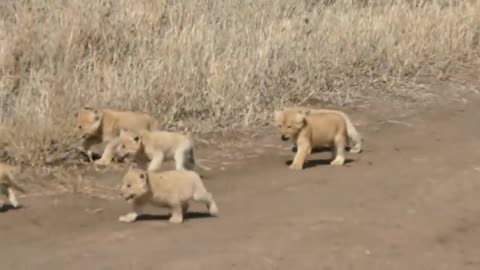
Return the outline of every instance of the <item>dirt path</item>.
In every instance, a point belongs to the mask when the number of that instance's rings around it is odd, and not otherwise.
[[[479,245],[480,241],[480,149],[478,145],[480,102],[476,101],[468,106],[453,105],[412,118],[384,124],[379,130],[363,126],[362,131],[366,138],[366,151],[360,155],[348,154],[354,161],[343,169],[320,165],[299,172],[289,171],[284,163],[292,154],[273,150],[258,158],[244,163],[241,168],[211,173],[205,183],[213,193],[220,207],[219,218],[202,217],[203,208],[196,205],[191,209],[195,212],[182,226],[168,225],[163,210],[152,212],[159,215],[134,224],[117,223],[118,216],[128,210],[128,206],[120,200],[109,201],[75,196],[26,198],[23,202],[26,208],[0,214],[0,258],[2,269],[215,269],[350,269],[371,270],[404,269],[441,270],[480,269]],[[276,137],[272,137],[271,144],[283,145]],[[316,154],[314,158],[327,158],[329,153]]]

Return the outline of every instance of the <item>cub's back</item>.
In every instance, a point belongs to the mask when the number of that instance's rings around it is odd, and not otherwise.
[[[341,115],[333,113],[317,113],[306,116],[307,126],[311,127],[312,137],[313,141],[329,141],[333,139],[337,134],[342,133],[346,134],[346,127],[345,122]]]
[[[162,150],[175,149],[178,145],[182,144],[189,139],[186,135],[180,133],[165,131],[151,131],[150,134],[150,142],[145,141],[145,143],[153,143],[156,147],[160,147]]]
[[[136,130],[140,130],[145,129],[149,130],[152,126],[154,121],[153,117],[145,113],[139,112],[126,111],[122,111],[104,110],[104,121],[109,121],[106,119],[110,119],[110,121],[115,121],[119,128],[126,128]]]
[[[182,170],[168,170],[170,171],[156,172],[148,172],[148,176],[150,184],[151,189],[154,197],[158,197],[162,198],[172,196],[183,198],[186,198],[192,195],[198,183],[201,182],[200,176],[194,171]]]

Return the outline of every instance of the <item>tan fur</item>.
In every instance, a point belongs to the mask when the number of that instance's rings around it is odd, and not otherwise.
[[[350,118],[347,114],[343,112],[338,110],[326,109],[317,109],[305,107],[297,106],[299,107],[290,107],[284,108],[284,111],[301,111],[305,112],[309,111],[311,115],[312,114],[323,113],[335,113],[341,115],[344,119],[346,123],[347,132],[349,139],[349,147],[350,145],[349,153],[360,153],[362,150],[362,138],[353,124]]]
[[[108,165],[113,159],[115,152],[114,152],[119,142],[119,134],[121,128],[126,128],[137,131],[145,129],[148,130],[155,130],[159,129],[159,123],[152,117],[147,114],[139,112],[123,111],[117,111],[109,109],[98,110],[86,107],[76,114],[77,120],[77,125],[76,130],[82,139],[82,147],[92,161],[90,147],[95,144],[106,142],[107,144],[101,158],[94,163],[98,165]]]
[[[17,190],[23,193],[26,191],[18,185],[14,180],[20,169],[17,167],[12,166],[5,163],[0,163],[0,195],[7,197],[8,202],[12,207],[16,208],[21,207],[16,197],[14,190]],[[0,208],[3,208],[3,204],[0,204]]]
[[[177,224],[183,222],[183,215],[187,212],[190,200],[197,201],[205,204],[210,214],[214,216],[218,214],[218,208],[211,194],[206,189],[199,175],[195,171],[179,170],[173,170],[161,172],[149,172],[140,168],[134,163],[129,169],[123,179],[121,190],[121,196],[127,201],[132,203],[133,211],[125,215],[119,216],[119,221],[124,222],[134,222],[142,212],[145,205],[150,205],[169,208],[171,212],[171,217],[168,222]]]
[[[343,117],[336,113],[322,113],[312,114],[308,111],[301,110],[297,111],[291,110],[285,111],[275,111],[274,116],[275,123],[281,134],[282,141],[291,140],[299,147],[290,168],[292,169],[299,170],[303,169],[303,165],[307,157],[311,152],[312,148],[319,147],[331,147],[333,155],[332,165],[343,165],[345,160],[344,154],[345,148],[348,142],[348,138],[346,128],[346,124]]]
[[[164,160],[175,160],[177,170],[184,170],[182,169],[192,170],[196,165],[206,170],[210,169],[196,163],[194,155],[194,145],[192,137],[190,133],[186,135],[179,133],[164,131],[151,131],[143,130],[136,132],[135,131],[122,129],[120,133],[120,142],[117,151],[122,157],[133,156],[135,162],[142,164],[149,161],[148,171],[159,171]]]

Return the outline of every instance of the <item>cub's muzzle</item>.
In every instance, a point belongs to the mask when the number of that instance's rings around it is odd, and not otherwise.
[[[116,152],[118,153],[116,153],[118,157],[123,159],[128,158],[132,155],[131,154],[127,152],[123,152],[120,150],[118,151]]]
[[[133,194],[129,194],[131,195],[124,196],[124,198],[127,202],[128,201],[134,198],[135,196]]]
[[[282,141],[288,141],[289,139],[289,137],[285,135],[282,135],[281,138]]]

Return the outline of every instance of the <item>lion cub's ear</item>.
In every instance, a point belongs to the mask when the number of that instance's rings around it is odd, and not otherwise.
[[[278,122],[281,121],[282,117],[283,119],[284,112],[279,110],[275,110],[274,113],[274,120]]]
[[[309,115],[310,115],[311,111],[312,110],[306,109],[302,109],[297,112],[306,116]]]
[[[146,171],[143,171],[139,173],[139,179],[144,186],[147,187],[148,183],[148,176]]]
[[[99,121],[101,117],[101,112],[99,110],[95,109],[94,111],[93,109],[94,117],[94,121]]]
[[[309,111],[306,112],[306,111],[298,111],[296,115],[296,119],[295,117],[296,122],[300,124],[304,123],[305,119],[307,115],[307,112],[309,113]]]

